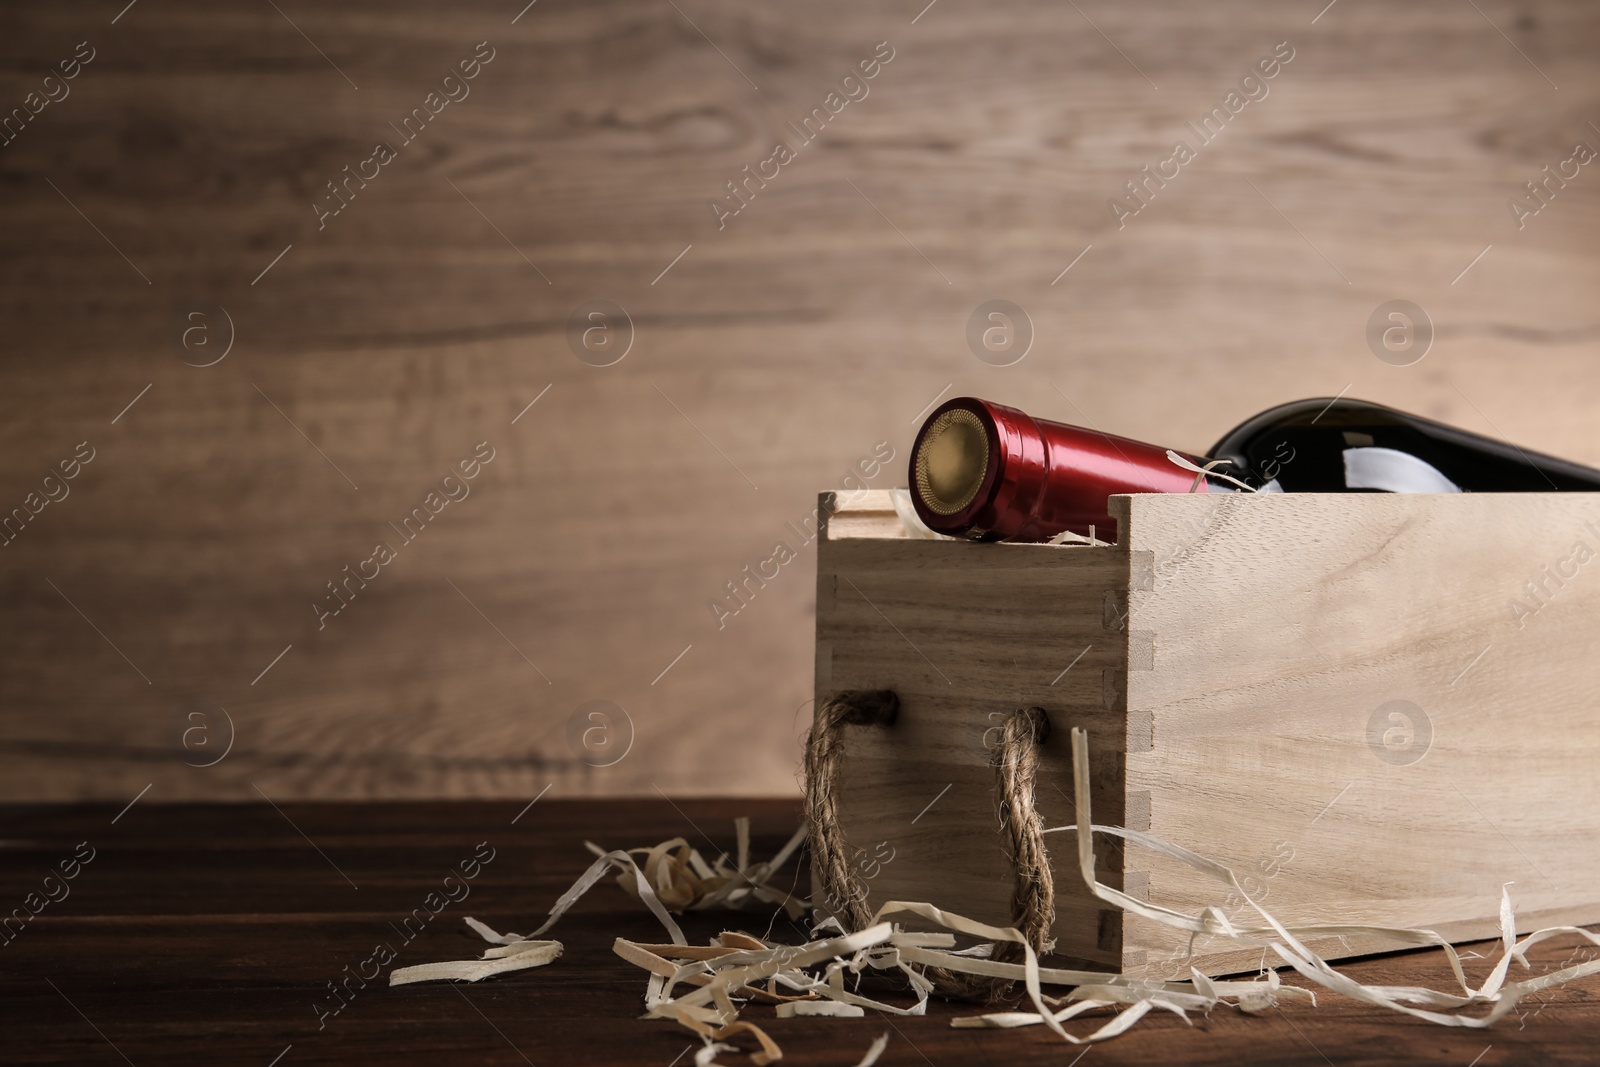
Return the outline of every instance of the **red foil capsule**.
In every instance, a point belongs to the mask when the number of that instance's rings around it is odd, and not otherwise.
[[[926,526],[940,533],[983,540],[1044,541],[1065,530],[1087,535],[1092,527],[1100,539],[1115,540],[1116,524],[1107,511],[1107,498],[1118,493],[1189,493],[1197,475],[1169,461],[1165,448],[1066,424],[1035,419],[1020,410],[969,397],[950,400],[936,409],[920,429],[911,454],[909,481],[915,509]],[[1209,491],[1209,483],[1202,477],[1198,492]],[[1197,464],[1205,461],[1180,453]]]

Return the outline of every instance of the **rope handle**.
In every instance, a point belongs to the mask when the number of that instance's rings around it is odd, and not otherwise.
[[[899,699],[892,690],[849,690],[836,693],[819,707],[807,737],[805,754],[806,776],[805,810],[810,848],[827,905],[850,931],[858,931],[869,926],[872,915],[866,904],[866,888],[854,871],[839,820],[839,779],[844,751],[844,726],[849,725],[892,727],[898,713]]]
[[[806,785],[805,809],[811,850],[826,904],[850,931],[864,930],[872,918],[865,885],[856,872],[840,823],[839,781],[845,748],[844,726],[892,727],[899,713],[899,698],[892,690],[849,690],[837,692],[818,708],[805,749]],[[1029,707],[1006,713],[1003,722],[985,736],[998,732],[991,761],[996,773],[997,811],[1001,843],[1013,870],[1012,916],[1014,925],[1038,954],[1047,954],[1055,945],[1049,934],[1055,919],[1053,878],[1041,820],[1035,806],[1035,787],[1040,749],[1050,734],[1050,719],[1042,707]],[[1015,984],[1004,979],[959,975],[931,967],[928,975],[948,995],[991,1002],[1005,998]],[[1005,962],[1024,955],[1021,944],[1007,942],[998,946],[994,959]]]

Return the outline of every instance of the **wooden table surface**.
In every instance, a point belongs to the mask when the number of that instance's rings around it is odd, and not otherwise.
[[[529,931],[590,861],[584,839],[609,847],[636,847],[682,834],[707,853],[733,846],[732,818],[752,817],[755,856],[769,856],[798,824],[798,803],[772,800],[669,800],[663,797],[624,800],[347,804],[159,805],[8,806],[0,809],[0,897],[9,913],[72,855],[94,855],[67,884],[70,895],[48,904],[0,950],[0,1002],[5,1004],[4,1062],[22,1064],[238,1064],[285,1067],[334,1063],[537,1064],[687,1064],[694,1039],[674,1023],[640,1020],[645,976],[610,953],[614,936],[661,941],[660,926],[608,880],[597,887],[552,931],[567,950],[552,966],[469,985],[366,986],[319,1030],[316,1005],[329,1003],[327,983],[358,969],[379,942],[398,950],[397,965],[474,957],[484,946],[460,921],[469,914],[501,930]],[[1188,1024],[1159,1012],[1131,1032],[1085,1053],[1091,1064],[1150,1063],[1355,1065],[1410,1061],[1480,1067],[1517,1063],[1592,1063],[1600,1018],[1593,979],[1537,996],[1488,1032],[1434,1026],[1324,994],[1320,1008],[1294,1002],[1258,1018],[1224,1008]],[[878,1034],[891,1033],[883,1064],[1074,1063],[1080,1052],[1041,1029],[1007,1032],[952,1030],[949,1018],[971,1008],[935,1002],[926,1018],[776,1019],[762,1006],[746,1012],[782,1044],[788,1064],[854,1064]],[[464,900],[450,904],[408,945],[397,927],[462,861],[491,852]],[[1443,984],[1449,975],[1439,952],[1416,952],[1363,961],[1347,971],[1365,982]],[[798,940],[804,932],[767,913],[698,913],[683,925],[693,942],[730,928]],[[1550,969],[1577,955],[1574,943],[1556,943],[1534,954],[1535,967]]]

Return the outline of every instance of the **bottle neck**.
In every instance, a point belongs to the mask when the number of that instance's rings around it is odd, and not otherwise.
[[[922,521],[938,532],[975,539],[1041,541],[1065,530],[1113,541],[1117,526],[1106,505],[1111,495],[1150,492],[1173,493],[1216,491],[1222,485],[1172,463],[1163,447],[1066,424],[1035,419],[1016,409],[971,398],[959,398],[939,407],[922,427],[912,450],[910,482],[914,504]],[[1196,457],[1183,455],[1192,462],[1204,463]]]

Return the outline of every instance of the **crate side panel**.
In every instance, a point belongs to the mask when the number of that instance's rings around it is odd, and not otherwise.
[[[901,696],[901,713],[893,728],[851,727],[844,776],[844,833],[860,854],[872,904],[892,899],[924,900],[989,923],[1009,924],[1012,875],[997,832],[994,780],[985,734],[1012,709],[1036,705],[1047,709],[1053,726],[1041,759],[1036,803],[1048,826],[1073,822],[1069,732],[1072,725],[1086,725],[1100,734],[1121,733],[1120,685],[1107,686],[1125,668],[1126,638],[1119,625],[1106,625],[1106,596],[1126,588],[1127,558],[1111,548],[1067,548],[875,539],[826,540],[819,548],[818,697],[839,689],[892,688]],[[1076,878],[1057,878],[1057,954],[1108,968],[1121,965],[1121,920],[1084,892]],[[1121,820],[1122,744],[1106,747],[1097,766],[1095,803]],[[1121,880],[1120,852],[1109,845],[1101,862],[1111,878]]]
[[[1129,626],[1153,635],[1152,670],[1129,673],[1130,716],[1149,718],[1151,750],[1128,756],[1128,790],[1149,793],[1152,831],[1232,866],[1252,895],[1285,922],[1431,927],[1456,938],[1495,936],[1501,884],[1511,882],[1520,925],[1600,921],[1600,776],[1600,494],[1342,495],[1262,496],[1129,498],[1131,549],[1152,554],[1152,588],[1130,593]],[[1253,921],[1245,901],[1169,860],[1141,858],[1152,900],[1191,912],[1218,904],[1237,922]],[[1147,953],[1150,975],[1183,973],[1183,939],[1146,920],[1131,919],[1129,945]],[[1260,955],[1201,943],[1202,965],[1216,973],[1255,967]],[[1395,947],[1369,938],[1314,945],[1330,959]]]

